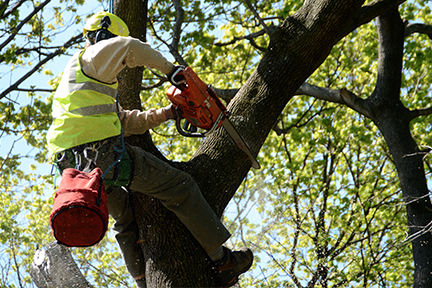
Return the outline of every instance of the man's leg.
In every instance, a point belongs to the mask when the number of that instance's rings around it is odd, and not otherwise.
[[[134,164],[134,176],[130,188],[135,191],[144,193],[159,199],[164,206],[175,214],[189,230],[196,239],[207,252],[217,250],[231,235],[221,222],[202,195],[197,185],[190,175],[180,170],[176,169],[147,152],[137,147],[131,147],[130,151]]]
[[[136,280],[138,287],[145,287],[145,262],[142,250],[138,242],[138,229],[129,200],[129,193],[122,188],[116,188],[109,194],[108,199],[109,213],[115,220],[114,228],[112,229],[117,232],[115,236],[117,241],[127,268],[132,277]]]
[[[151,154],[137,147],[129,147],[129,151],[134,162],[134,176],[130,188],[133,190],[147,194],[159,199],[164,206],[175,214],[189,230],[195,238],[201,245],[214,263],[215,277],[216,282],[221,286],[228,287],[237,283],[239,275],[247,271],[251,266],[253,262],[253,255],[251,250],[247,248],[243,248],[238,251],[233,251],[221,246],[231,235],[221,222],[202,195],[200,189],[190,175],[180,170],[176,169],[160,160]]]

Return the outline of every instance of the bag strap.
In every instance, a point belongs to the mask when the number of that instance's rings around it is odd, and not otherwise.
[[[96,205],[99,207],[102,201],[102,194],[103,182],[104,184],[103,179],[100,179],[98,191],[98,199],[97,197]]]

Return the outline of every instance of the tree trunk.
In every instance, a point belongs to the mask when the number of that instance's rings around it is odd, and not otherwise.
[[[76,264],[69,250],[65,246],[61,245],[56,242],[52,242],[44,248],[36,250],[30,272],[33,281],[37,287],[44,288],[56,288],[60,287],[83,288],[93,288],[93,286],[88,283]]]
[[[379,54],[379,69],[376,89],[367,102],[373,114],[373,120],[383,134],[397,169],[404,199],[406,204],[408,223],[412,245],[415,267],[414,287],[432,287],[432,278],[430,273],[432,269],[432,234],[426,230],[432,222],[432,207],[427,186],[423,164],[423,156],[410,132],[410,120],[408,111],[400,101],[400,93],[405,25],[400,18],[399,12],[395,10],[392,12],[378,17],[378,29],[380,49]]]
[[[140,228],[140,235],[141,245],[146,262],[146,279],[148,288],[155,287],[209,287],[213,284],[209,263],[204,252],[201,247],[179,220],[158,201],[152,197],[131,191],[132,202],[137,222]],[[119,1],[115,2],[115,13],[125,21],[129,28],[131,36],[145,41],[147,18],[147,1],[137,0]],[[140,99],[142,80],[143,67],[131,68],[124,69],[121,74],[121,82],[119,88],[120,102],[124,109],[137,109],[142,110]],[[153,144],[150,134],[148,132],[143,135],[137,135],[126,138],[128,144],[140,147],[154,154],[163,160],[167,161]],[[185,169],[186,165],[179,163],[170,163],[181,169]]]
[[[301,85],[326,58],[334,45],[348,33],[361,24],[370,21],[373,17],[361,8],[364,0],[325,0],[306,2],[298,12],[286,19],[280,27],[267,27],[271,42],[257,69],[228,106],[231,121],[249,145],[253,153],[257,154],[280,113]],[[153,198],[132,193],[133,203],[142,241],[142,248],[146,259],[147,267],[146,275],[149,287],[209,287],[213,285],[209,263],[203,250],[176,217]],[[231,199],[251,167],[250,160],[233,144],[223,127],[205,139],[197,152],[187,163],[171,163],[177,167],[186,170],[196,181],[205,197],[219,217]],[[131,30],[131,35],[142,38],[145,33],[145,26],[143,20],[138,21],[133,15],[146,15],[146,1],[119,1],[115,3],[115,13],[125,20]],[[122,106],[128,109],[139,108],[139,91],[142,69],[127,69],[122,73],[123,81],[120,92]],[[129,143],[141,146],[162,158],[148,136],[128,139]],[[394,7],[404,1],[396,0],[387,0],[380,11]],[[139,83],[132,85],[130,81]],[[128,84],[124,87],[126,80]]]

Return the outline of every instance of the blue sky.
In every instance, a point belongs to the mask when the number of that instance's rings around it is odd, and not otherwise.
[[[14,69],[11,73],[9,65],[2,65],[0,68],[0,90],[2,90],[29,70],[26,67]],[[50,89],[48,82],[52,77],[42,73],[34,75],[20,85],[20,88],[28,88],[38,82],[38,88]],[[84,6],[78,7],[78,14],[84,16],[91,13],[109,8],[106,0],[104,6],[96,0],[88,0]],[[56,58],[48,63],[44,68],[52,71],[55,75],[59,75],[63,70],[70,56],[65,55]],[[61,33],[53,40],[56,45],[61,45],[73,35],[77,35],[82,29],[83,24],[67,27],[65,33]],[[18,139],[15,137],[0,137],[0,157],[5,157],[13,144]],[[23,155],[34,155],[37,151],[33,150],[21,140],[14,147],[14,153],[20,153]],[[13,92],[9,97],[20,104],[18,106],[26,105],[30,100],[25,92]],[[37,174],[48,174],[51,170],[51,165],[47,163],[43,164],[38,164]],[[48,8],[44,15],[48,19],[50,18],[49,14],[53,7],[60,6],[59,0],[53,0],[48,6]],[[22,170],[27,170],[31,164],[37,164],[30,156],[28,159],[24,159],[22,165]],[[236,213],[235,209],[227,210],[228,215]],[[48,196],[54,193],[54,189],[50,189],[46,192]],[[48,93],[41,93],[42,97],[47,97]],[[10,101],[5,98],[0,101]],[[65,13],[65,18],[68,19],[68,17]],[[37,58],[32,61],[35,62]],[[65,5],[63,2],[61,5]],[[74,51],[69,52],[73,53]]]

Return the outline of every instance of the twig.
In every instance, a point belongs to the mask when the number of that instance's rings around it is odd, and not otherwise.
[[[214,44],[216,46],[220,47],[227,46],[233,44],[237,42],[245,39],[250,41],[251,45],[263,52],[267,49],[266,48],[260,47],[258,46],[254,40],[256,38],[260,36],[265,35],[266,31],[265,30],[262,30],[255,32],[248,35],[238,37],[234,37],[231,41],[223,43],[219,42]]]
[[[50,93],[55,91],[54,89],[40,88],[41,89],[36,88],[32,89],[26,88],[18,88],[16,89],[15,90],[15,91],[26,92],[48,92]]]
[[[426,226],[422,227],[422,229],[406,237],[406,238],[402,244],[400,245],[404,245],[407,244],[424,235],[432,231],[432,222],[429,222]],[[418,227],[410,226],[410,228],[420,228]]]
[[[18,263],[16,256],[15,249],[15,245],[14,243],[15,239],[13,239],[11,245],[12,246],[11,248],[13,259],[15,266],[15,270],[16,268],[17,275],[19,286],[21,288],[23,288],[21,277],[20,270],[20,265]]]
[[[244,0],[244,1],[248,7],[252,12],[268,35],[271,36],[271,32],[270,28],[266,25],[262,18],[261,18],[256,10],[253,6],[250,0]]]
[[[6,18],[20,7],[23,3],[27,1],[28,0],[22,0],[18,2],[17,2],[14,7],[13,7],[5,14],[0,15],[0,19],[4,19]],[[1,10],[7,6],[9,6],[8,5],[10,1],[4,1],[0,6],[0,10]]]
[[[11,33],[9,37],[1,44],[0,45],[0,51],[8,44],[14,39],[18,32],[28,21],[48,4],[52,1],[50,0],[48,0],[38,6],[23,20],[21,22]]]
[[[50,60],[59,55],[64,53],[65,50],[74,44],[78,42],[83,37],[81,33],[77,36],[73,37],[65,43],[62,47],[58,49],[54,52],[50,54],[44,59],[37,64],[34,68],[18,80],[12,85],[5,90],[0,94],[0,99],[4,98],[4,97],[12,91],[17,90],[19,85],[23,82],[39,69],[42,66]]]

